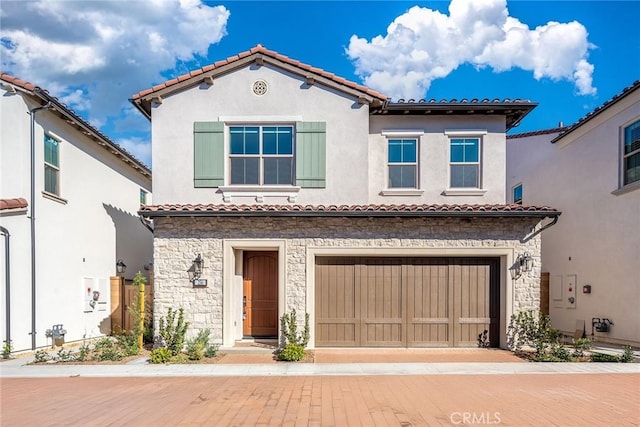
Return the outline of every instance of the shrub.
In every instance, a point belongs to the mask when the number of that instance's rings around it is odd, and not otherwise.
[[[552,343],[558,343],[559,331],[551,327],[550,317],[539,312],[536,318],[533,310],[529,310],[520,312],[512,316],[509,325],[507,335],[507,345],[510,350],[521,351],[523,346],[527,345],[535,348],[537,357],[543,354],[548,350]]]
[[[200,360],[205,356],[205,351],[209,346],[209,341],[210,329],[203,329],[198,332],[196,337],[187,340],[187,345],[186,347],[189,360]]]
[[[591,362],[618,362],[620,361],[619,356],[602,353],[592,353],[590,358]]]
[[[150,359],[151,363],[156,364],[161,364],[168,363],[171,359],[173,355],[171,351],[167,348],[158,348],[153,350],[150,355]]]
[[[574,339],[573,342],[574,349],[572,355],[574,357],[584,357],[584,351],[589,350],[592,346],[592,338],[579,338],[578,340]]]
[[[54,359],[59,362],[68,362],[76,360],[73,354],[70,350],[66,350],[62,347],[58,350],[57,354]]]
[[[490,346],[490,342],[488,338],[488,330],[485,329],[482,333],[478,335],[477,344],[479,348],[489,348]]]
[[[50,360],[51,358],[47,351],[43,349],[42,349],[35,351],[34,358],[34,362],[37,363],[44,363]]]
[[[4,343],[2,351],[2,358],[5,359],[9,359],[12,351],[12,345],[11,340],[5,340]]]
[[[305,351],[303,347],[297,344],[291,343],[287,343],[284,348],[278,350],[277,355],[278,360],[287,361],[299,361],[303,359],[305,355]]]
[[[571,356],[569,350],[567,349],[562,345],[557,343],[552,343],[550,352],[552,356],[558,359],[558,361],[567,361],[571,360]]]
[[[138,343],[138,336],[134,333],[123,333],[115,337],[117,341],[118,346],[123,350],[124,356],[133,356],[139,354],[140,350]]]
[[[628,346],[624,346],[624,350],[623,354],[619,357],[620,362],[627,363],[631,362],[634,360],[634,356],[632,347],[627,345]]]
[[[79,348],[79,350],[76,356],[76,360],[80,361],[84,361],[88,359],[87,358],[90,352],[90,349],[88,345],[84,344]]]
[[[168,310],[166,317],[161,317],[159,321],[159,335],[162,336],[167,347],[174,356],[181,352],[183,348],[187,329],[190,323],[184,321],[184,310],[181,306],[177,312],[170,308]],[[177,321],[176,318],[176,314],[178,314]]]
[[[97,341],[94,345],[94,352],[93,359],[100,361],[118,361],[122,359],[123,355],[114,342],[108,337],[104,337]]]
[[[281,325],[281,329],[283,336],[284,346],[276,351],[276,356],[278,360],[289,361],[298,361],[303,359],[305,355],[305,348],[308,343],[310,335],[309,332],[309,314],[305,313],[305,323],[303,332],[300,335],[297,330],[297,315],[295,309],[289,314],[284,313],[280,319]]]
[[[205,350],[204,354],[206,358],[213,358],[217,355],[219,348],[219,344],[210,344]]]

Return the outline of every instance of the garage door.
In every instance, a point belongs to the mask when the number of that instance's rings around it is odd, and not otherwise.
[[[478,334],[488,329],[491,344],[497,347],[499,339],[499,259],[491,258],[381,258],[359,257],[321,257],[316,259],[315,346],[372,347],[476,347]]]

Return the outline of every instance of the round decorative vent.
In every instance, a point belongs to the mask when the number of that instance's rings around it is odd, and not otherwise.
[[[268,87],[267,83],[263,80],[258,80],[253,83],[253,93],[256,95],[261,96],[267,93]]]

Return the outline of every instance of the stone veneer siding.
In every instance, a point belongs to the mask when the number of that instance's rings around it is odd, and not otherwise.
[[[154,321],[156,326],[160,316],[165,314],[169,307],[185,307],[185,320],[190,322],[189,336],[194,336],[200,328],[210,328],[214,342],[222,342],[223,300],[223,239],[278,239],[286,241],[286,312],[294,308],[301,314],[306,311],[306,247],[447,248],[514,248],[516,255],[527,251],[534,259],[534,270],[514,281],[514,313],[528,309],[538,310],[540,305],[540,234],[527,239],[531,229],[539,222],[538,218],[344,218],[228,217],[196,218],[190,217],[154,218]],[[206,260],[202,277],[208,280],[208,288],[193,288],[188,279],[187,270],[198,253]]]

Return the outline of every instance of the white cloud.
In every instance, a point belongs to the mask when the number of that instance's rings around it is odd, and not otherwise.
[[[445,77],[462,64],[471,64],[478,68],[489,67],[498,72],[516,68],[532,71],[535,79],[567,80],[573,82],[581,95],[595,94],[596,90],[592,84],[593,65],[587,61],[588,51],[595,47],[587,41],[587,29],[578,22],[563,23],[553,22],[532,29],[509,14],[505,0],[486,0],[482,1],[452,0],[449,6],[449,16],[432,9],[415,6],[397,18],[388,26],[386,36],[379,35],[369,40],[352,35],[346,53],[355,64],[357,73],[367,85],[386,93],[393,98],[423,98],[433,80]]]
[[[147,140],[136,137],[132,138],[121,138],[116,140],[115,142],[139,160],[145,164],[151,166],[151,144]]]
[[[177,63],[195,60],[207,55],[209,46],[220,41],[226,34],[226,24],[230,14],[224,6],[209,6],[198,0],[115,1],[111,0],[79,1],[51,0],[39,0],[26,2],[4,1],[0,6],[0,55],[2,59],[2,70],[43,87],[84,115],[93,123],[106,123],[108,118],[127,117],[122,109],[128,107],[128,97],[165,79],[159,72],[175,69]]]

